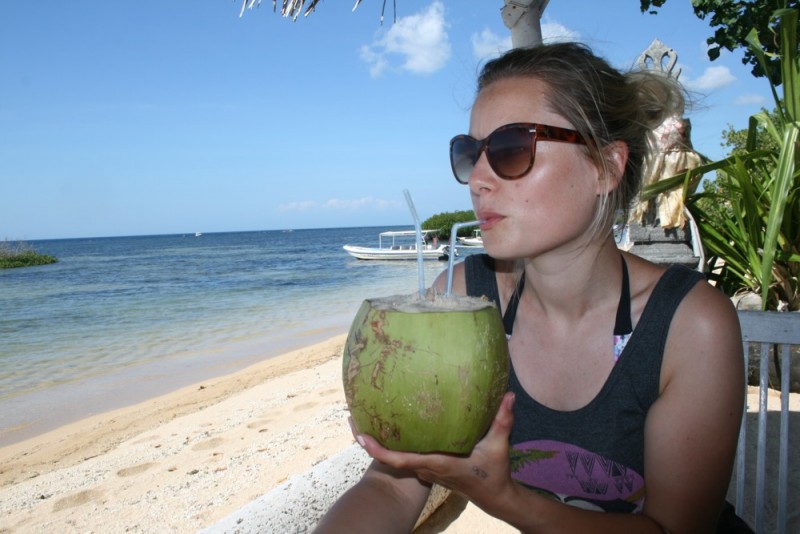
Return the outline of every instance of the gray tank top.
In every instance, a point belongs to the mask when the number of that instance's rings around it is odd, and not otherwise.
[[[682,266],[671,266],[661,277],[651,295],[639,321],[605,383],[595,398],[578,410],[566,412],[550,409],[529,396],[518,381],[512,365],[508,388],[515,393],[514,422],[510,438],[512,477],[527,486],[563,502],[584,508],[612,512],[640,513],[644,502],[644,427],[648,410],[658,397],[662,357],[671,321],[677,306],[693,286],[703,278],[702,274]],[[485,296],[501,307],[492,258],[484,254],[468,256],[465,260],[467,293],[472,296]],[[513,319],[506,318],[506,323],[513,326]]]

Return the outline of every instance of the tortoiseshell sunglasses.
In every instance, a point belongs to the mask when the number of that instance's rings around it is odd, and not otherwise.
[[[468,135],[458,135],[450,141],[450,157],[452,170],[457,182],[468,185],[470,176],[482,152],[486,152],[488,162],[493,171],[502,179],[511,180],[520,178],[530,171],[535,160],[536,144],[539,140],[554,141],[578,144],[586,144],[582,136],[575,130],[533,123],[514,123],[499,127],[483,140],[478,140]]]

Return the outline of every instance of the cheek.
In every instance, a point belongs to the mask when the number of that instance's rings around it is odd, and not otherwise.
[[[551,229],[560,226],[565,230],[585,229],[593,219],[598,206],[596,192],[589,176],[563,173],[559,175],[552,175],[546,180],[531,183],[529,187],[516,187],[511,190],[509,201],[519,207],[518,216],[536,226],[547,224]]]
[[[571,209],[578,205],[582,205],[585,198],[594,198],[594,192],[586,179],[580,178],[571,178],[569,174],[564,174],[556,178],[549,178],[545,180],[538,180],[527,187],[523,184],[515,188],[510,192],[512,200],[526,206],[564,208]]]

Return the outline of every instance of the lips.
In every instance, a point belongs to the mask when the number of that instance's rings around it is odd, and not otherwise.
[[[480,228],[482,232],[489,230],[496,225],[505,218],[504,216],[493,212],[487,211],[481,211],[478,213],[478,217],[481,221]]]

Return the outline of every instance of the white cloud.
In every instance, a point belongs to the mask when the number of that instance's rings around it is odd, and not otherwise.
[[[363,197],[356,199],[330,199],[321,206],[323,209],[344,210],[352,211],[360,209],[372,209],[381,211],[390,208],[396,207],[400,205],[400,201],[390,201],[381,199],[377,199],[373,197]]]
[[[728,67],[722,66],[713,66],[707,68],[699,78],[695,79],[684,80],[684,84],[692,90],[706,92],[715,90],[732,84],[736,79],[733,75]]]
[[[474,55],[480,62],[496,57],[512,48],[512,42],[510,32],[506,35],[500,36],[488,29],[484,29],[482,32],[473,34],[471,40]],[[559,23],[553,22],[546,22],[541,24],[542,40],[548,43],[580,40],[580,34],[573,30],[571,30]]]
[[[498,56],[512,47],[511,36],[501,37],[495,34],[490,29],[484,29],[481,33],[471,35],[471,41],[474,55],[480,62]]]
[[[307,211],[315,208],[318,204],[313,201],[297,201],[278,205],[278,210],[283,212],[290,211]]]
[[[545,43],[559,42],[580,41],[580,33],[570,29],[557,22],[546,22],[541,25],[542,39]]]
[[[361,48],[360,53],[361,59],[365,62],[370,65],[370,75],[374,78],[378,77],[389,67],[389,63],[384,54],[379,52],[375,52],[371,47],[366,45]]]
[[[762,95],[748,94],[744,95],[741,95],[736,99],[735,104],[739,106],[757,106],[762,107],[766,105],[767,101]]]
[[[442,69],[451,54],[451,47],[446,29],[448,25],[444,17],[444,6],[441,1],[436,0],[430,6],[419,13],[398,19],[385,34],[371,44],[363,46],[360,51],[361,58],[370,66],[371,77],[378,77],[392,65],[390,58],[397,56],[401,57],[399,68],[415,74],[430,74]]]
[[[370,197],[364,197],[355,199],[343,199],[333,198],[323,202],[319,202],[311,200],[290,202],[279,205],[278,210],[282,212],[302,212],[314,210],[349,211],[365,210],[382,211],[399,207],[402,205],[399,201],[392,201]]]

